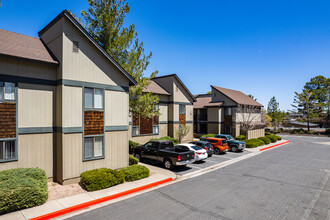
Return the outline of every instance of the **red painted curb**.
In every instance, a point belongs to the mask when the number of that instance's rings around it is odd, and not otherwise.
[[[111,200],[127,195],[140,191],[159,185],[169,182],[173,180],[173,178],[169,178],[149,184],[139,187],[129,190],[119,193],[101,198],[91,201],[80,204],[70,207],[60,210],[50,213],[37,217],[30,219],[31,220],[42,220],[54,218],[71,212],[79,210],[84,208]]]
[[[290,142],[291,141],[287,141],[285,142],[271,146],[264,148],[260,149],[260,151],[262,151],[272,148],[285,144]]]

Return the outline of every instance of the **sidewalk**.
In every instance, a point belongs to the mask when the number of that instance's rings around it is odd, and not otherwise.
[[[265,145],[254,148],[245,148],[246,151],[253,152],[258,152],[268,149],[282,145],[290,142],[290,141],[282,139],[283,140],[280,140],[274,143],[272,143]]]
[[[64,209],[88,202],[94,201],[98,199],[124,192],[130,190],[145,186],[165,180],[171,178],[172,180],[176,179],[176,174],[168,170],[146,164],[138,163],[145,166],[150,170],[151,175],[147,178],[139,180],[132,182],[127,182],[105,189],[97,191],[92,192],[88,192],[68,197],[50,201],[48,201],[43,205],[10,213],[7,214],[0,217],[1,220],[22,220],[34,218]],[[94,209],[102,206],[111,203],[111,199],[109,201],[101,203],[85,208],[84,207],[84,212],[88,210]]]

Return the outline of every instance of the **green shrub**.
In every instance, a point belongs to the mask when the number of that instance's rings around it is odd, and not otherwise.
[[[209,137],[215,137],[215,134],[206,134],[201,137],[206,137],[204,138]]]
[[[276,140],[281,140],[283,138],[277,135],[274,136],[278,139]]]
[[[125,180],[128,181],[133,181],[148,177],[150,176],[150,172],[148,168],[144,166],[140,165],[131,165],[133,166],[126,167],[122,169],[125,175]]]
[[[134,148],[139,145],[139,143],[129,140],[129,153],[132,154],[133,152],[133,148]]]
[[[265,136],[270,135],[271,135],[273,134],[269,132],[265,132]]]
[[[133,165],[138,164],[139,160],[135,157],[133,155],[129,155],[129,166]]]
[[[178,140],[177,140],[174,138],[167,136],[163,137],[156,139],[150,139],[150,141],[159,140],[169,141],[173,142],[174,146],[175,145],[179,144]]]
[[[81,176],[81,185],[88,191],[92,191],[104,189],[124,182],[125,178],[125,174],[120,170],[113,170],[106,168],[99,168],[101,169],[97,169],[91,170],[81,173],[80,178]]]
[[[258,139],[262,141],[266,144],[270,144],[271,142],[271,140],[267,137],[259,137]]]
[[[240,140],[241,141],[246,139],[245,135],[240,135],[235,138],[236,140]]]
[[[305,134],[305,133],[304,129],[300,128],[302,129],[294,129],[290,130],[290,133],[293,134]]]
[[[270,139],[272,143],[276,142],[278,139],[275,135],[267,135],[266,137]]]
[[[249,148],[253,148],[264,145],[265,144],[262,140],[256,139],[250,139],[248,140],[244,140],[245,144],[246,142],[246,147]]]
[[[0,215],[10,212],[32,207],[40,205],[46,202],[48,197],[48,193],[47,176],[44,170],[36,168],[20,168],[16,169],[12,169],[6,170],[0,172]]]

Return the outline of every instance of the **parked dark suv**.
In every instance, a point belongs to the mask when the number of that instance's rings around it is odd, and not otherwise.
[[[194,144],[201,148],[206,150],[208,154],[208,157],[211,157],[213,153],[213,148],[211,144],[211,143],[204,141],[193,141],[188,143],[193,144]]]

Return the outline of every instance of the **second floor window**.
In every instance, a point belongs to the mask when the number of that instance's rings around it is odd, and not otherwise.
[[[7,82],[0,82],[0,102],[2,99],[2,101],[6,100],[10,101],[14,101],[15,99],[15,83]]]
[[[84,90],[84,95],[85,109],[102,109],[103,107],[103,95],[104,97],[103,91],[102,89],[98,89],[86,88]]]

